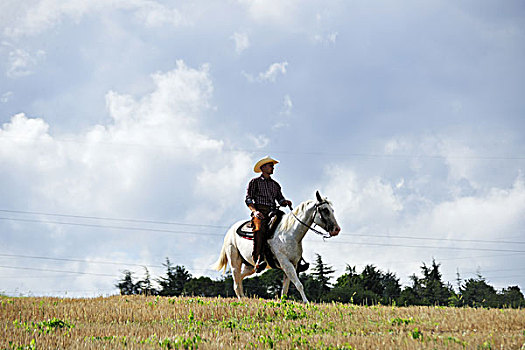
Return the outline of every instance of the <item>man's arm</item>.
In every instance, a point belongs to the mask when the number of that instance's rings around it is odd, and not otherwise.
[[[254,201],[256,188],[255,180],[257,179],[253,179],[248,183],[247,193],[245,201],[246,204],[251,211],[253,216],[261,219],[265,218],[263,214],[256,210],[255,205],[255,199]]]
[[[292,206],[292,202],[289,200],[285,199],[282,193],[280,185],[276,184],[278,185],[278,189],[276,199],[280,206]]]

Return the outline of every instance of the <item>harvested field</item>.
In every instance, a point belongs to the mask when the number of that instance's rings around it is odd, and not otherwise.
[[[100,349],[105,348],[158,349],[215,349],[219,348],[232,349],[246,348],[315,349],[525,349],[525,311],[514,309],[474,309],[470,308],[359,306],[344,304],[303,304],[290,301],[249,299],[242,300],[214,298],[119,296],[90,299],[74,299],[27,297],[16,298],[0,297],[0,312],[1,318],[0,349]]]

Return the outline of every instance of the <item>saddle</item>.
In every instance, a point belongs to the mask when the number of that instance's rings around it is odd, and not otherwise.
[[[267,235],[267,239],[272,238],[276,228],[284,214],[281,210],[277,209],[271,211],[269,215],[270,219],[268,226]],[[254,238],[254,232],[253,230],[255,227],[252,222],[252,220],[248,220],[241,225],[236,231],[239,236],[246,239],[253,240]]]
[[[245,222],[237,229],[236,233],[241,237],[249,240],[253,240],[254,238],[254,234],[253,230],[254,226],[252,223],[252,220],[249,220]]]
[[[270,212],[270,217],[269,228],[267,232],[267,239],[272,238],[276,228],[285,212],[277,209]],[[252,240],[254,239],[254,232],[253,230],[255,227],[252,222],[252,220],[248,220],[243,223],[236,231],[237,235],[245,239]],[[279,263],[275,257],[268,244],[264,244],[263,249],[263,255],[265,259],[272,268],[280,269]],[[305,272],[309,267],[309,263],[307,262],[301,257],[301,259],[297,267],[297,273]],[[244,264],[252,266],[247,261],[243,259]]]
[[[274,209],[269,214],[270,220],[268,224],[268,228],[265,241],[262,249],[263,255],[265,259],[272,268],[280,268],[280,267],[271,250],[269,246],[266,242],[267,240],[272,238],[279,223],[281,219],[284,214],[284,212],[278,209]],[[252,222],[252,220],[249,220],[240,225],[236,232],[237,235],[245,239],[252,240],[254,239],[254,231],[255,226]]]

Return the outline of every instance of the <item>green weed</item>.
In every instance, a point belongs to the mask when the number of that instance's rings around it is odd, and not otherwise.
[[[68,330],[75,327],[74,324],[69,323],[68,321],[65,321],[55,318],[45,321],[37,322],[21,322],[17,320],[13,321],[14,326],[18,328],[24,328],[27,332],[36,331],[40,334],[47,334],[52,332],[58,329],[64,329]]]
[[[36,350],[37,348],[35,339],[32,339],[29,345],[15,345],[11,340],[9,343],[9,349],[14,350]]]
[[[397,317],[399,318],[394,318],[389,321],[391,325],[406,325],[410,324],[415,322],[414,321],[412,317],[411,317],[407,319],[401,318]]]
[[[416,327],[411,333],[414,340],[415,339],[423,339],[423,335],[421,331]]]

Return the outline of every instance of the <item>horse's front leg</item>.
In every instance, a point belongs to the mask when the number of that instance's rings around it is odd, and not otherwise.
[[[289,288],[290,283],[290,279],[288,278],[286,274],[284,274],[283,282],[283,286],[282,291],[281,298],[287,295]]]
[[[295,267],[290,261],[286,260],[287,261],[280,261],[280,264],[283,271],[289,280],[294,284],[296,288],[299,292],[302,298],[303,302],[308,303],[308,300],[304,292],[304,288],[301,282],[298,277]],[[283,285],[283,293],[284,291],[284,283]]]

